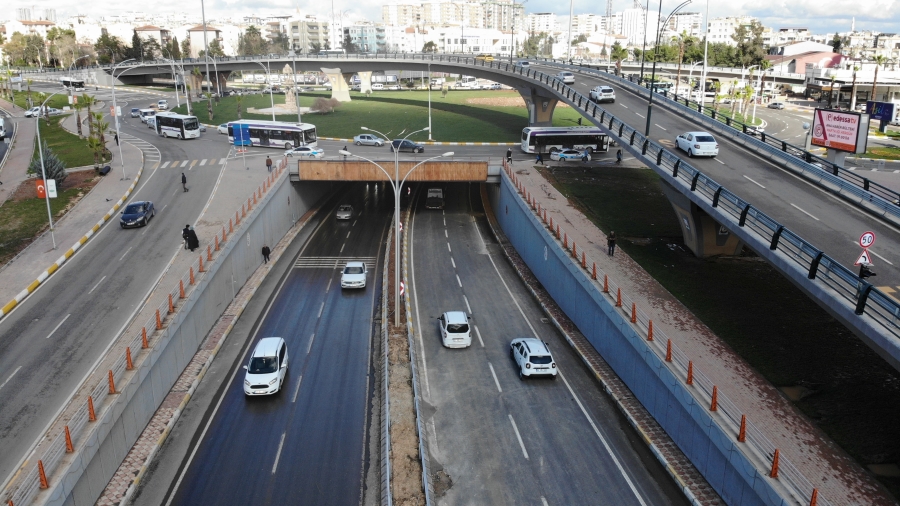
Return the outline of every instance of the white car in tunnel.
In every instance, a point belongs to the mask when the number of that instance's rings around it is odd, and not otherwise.
[[[352,261],[346,263],[341,276],[341,288],[365,288],[366,284],[367,268],[363,262],[356,261]]]

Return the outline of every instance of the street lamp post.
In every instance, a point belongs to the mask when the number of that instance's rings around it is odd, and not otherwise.
[[[219,81],[219,74],[217,68],[217,61],[213,58],[205,54],[206,59],[212,61],[214,65],[214,73],[216,74],[217,82],[217,93],[220,98],[221,96],[221,91]],[[211,86],[211,82],[208,86],[208,91]],[[207,74],[208,83],[209,82],[209,78]]]
[[[763,91],[761,85],[761,80],[764,73],[763,69],[760,69],[759,75],[757,79],[757,93],[755,98],[753,102],[752,124],[755,124],[755,115],[758,101],[762,99]]]
[[[648,102],[647,118],[644,136],[649,136],[649,132],[651,123],[652,105],[654,90],[656,65],[657,57],[655,57],[653,67],[650,86],[650,90]],[[671,12],[664,22],[658,25],[656,43],[654,47],[655,49],[659,47],[659,40],[661,32],[661,27],[666,26],[670,18],[681,9],[692,2],[692,0],[685,0]],[[658,17],[661,17],[661,8],[662,0],[660,4]]]
[[[395,220],[394,229],[395,235],[394,254],[395,258],[394,267],[395,272],[394,281],[395,311],[394,326],[400,326],[400,207],[400,199],[402,187],[406,180],[413,171],[420,166],[428,162],[444,157],[450,157],[454,155],[454,152],[449,152],[433,157],[424,160],[413,166],[401,180],[399,178],[399,160],[395,149],[395,173],[393,178],[381,165],[367,158],[358,155],[354,155],[348,151],[344,150],[339,150],[339,154],[345,156],[350,156],[370,162],[379,168],[386,176],[392,187],[394,194]],[[369,130],[380,134],[380,132],[363,127],[364,130]],[[423,129],[416,132],[420,132],[427,129]]]
[[[276,121],[275,114],[273,93],[272,92],[271,76],[268,68],[259,61],[250,61],[253,63],[259,64],[265,72],[267,77],[266,80],[269,84],[270,96],[271,107],[272,113],[272,121]]]
[[[399,326],[399,292],[400,274],[399,249],[400,245],[399,236],[400,224],[399,220],[400,200],[400,191],[402,184],[413,170],[420,165],[432,159],[425,160],[413,167],[401,181],[399,177],[399,149],[393,149],[394,155],[394,163],[395,173],[393,179],[385,169],[376,163],[366,159],[380,168],[386,175],[391,183],[395,197],[395,326]],[[361,129],[365,131],[371,131],[377,133],[387,141],[392,142],[386,135],[379,131],[362,126]],[[411,132],[401,139],[401,143],[413,135],[420,132],[430,130],[427,126],[426,128]],[[354,157],[365,159],[357,155],[353,155],[343,149],[338,152],[345,156],[356,156]],[[450,152],[440,156],[452,156],[454,152]]]
[[[428,91],[428,125],[427,129],[429,138],[429,141],[433,141],[432,136],[432,126],[431,103],[431,77],[430,62],[428,65],[428,85],[427,83]]]
[[[203,29],[204,51],[204,55],[208,56],[209,51],[208,47],[207,36],[207,26],[205,16],[205,4],[204,0],[201,0],[201,10]],[[205,61],[205,65],[207,82],[207,93],[211,95],[211,83],[209,77],[209,72],[208,61]],[[201,83],[201,89],[202,87],[202,81]]]
[[[125,63],[136,60],[132,58],[121,62],[113,66],[111,73],[112,81],[113,115],[115,119],[116,137],[119,138],[119,117],[115,92],[115,86],[116,80],[115,71],[117,67]],[[122,168],[122,176],[121,180],[128,180],[125,171],[124,159],[122,153],[121,143],[117,142],[120,154],[120,161]],[[129,69],[125,69],[120,75],[126,71]]]
[[[704,48],[703,65],[701,81],[701,92],[702,96],[701,103],[705,104],[706,92],[706,81],[708,61],[709,16],[709,0],[707,0],[706,9],[706,14],[704,18],[705,29],[704,44]]]
[[[175,60],[171,58],[162,58],[169,60],[172,71],[173,80],[175,81],[175,91],[176,105],[180,108],[180,98],[178,92],[178,87],[177,76],[175,66]],[[180,63],[179,66],[181,69],[182,81],[184,81],[184,72],[183,67]]]
[[[293,92],[295,97],[295,101],[297,108],[297,119],[298,124],[303,122],[301,120],[301,115],[299,99],[298,88],[296,80],[297,73],[296,72],[296,52],[291,48],[290,55],[292,59],[293,73],[292,80]]]
[[[47,211],[53,249],[56,250],[57,246],[55,240],[53,224],[49,198],[50,198],[49,193],[46,189],[46,181],[47,181],[41,140],[39,124],[40,125],[41,114],[34,115],[35,121],[37,141],[41,168],[42,177],[45,187],[45,200]],[[57,91],[52,94],[41,104],[40,111],[43,111],[50,99],[57,94],[61,93],[63,91]]]

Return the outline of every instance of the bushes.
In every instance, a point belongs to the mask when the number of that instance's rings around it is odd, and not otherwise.
[[[341,104],[337,99],[331,98],[320,97],[315,99],[311,108],[311,111],[321,114],[327,114],[333,112]]]

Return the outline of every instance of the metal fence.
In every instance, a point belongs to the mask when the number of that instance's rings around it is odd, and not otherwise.
[[[390,403],[389,389],[390,381],[389,371],[390,367],[389,358],[389,301],[387,296],[383,296],[381,307],[381,338],[382,342],[380,375],[382,375],[382,392],[383,398],[381,418],[382,453],[381,460],[381,505],[386,506],[392,506],[392,492],[391,488],[392,472],[391,468]],[[389,277],[390,255],[385,255],[383,264],[382,287],[382,295],[387,292],[389,284]],[[385,245],[387,251],[393,243],[393,228],[388,233]]]
[[[565,229],[559,224],[547,219],[546,211],[538,198],[527,192],[513,171],[504,161],[504,179],[515,188],[539,221],[544,225],[559,244],[569,255],[570,261],[581,268],[594,287],[627,318],[643,338],[642,342],[678,377],[687,385],[694,386],[686,389],[701,405],[705,404],[713,417],[725,433],[734,434],[737,441],[747,445],[741,446],[754,454],[756,461],[770,462],[770,468],[760,470],[762,474],[776,477],[791,493],[800,504],[810,504],[811,497],[815,494],[820,505],[831,506],[828,502],[799,470],[784,455],[775,460],[777,448],[753,422],[744,416],[744,412],[695,365],[688,355],[675,344],[658,325],[654,327],[648,315],[638,306],[637,302],[588,256],[585,250],[570,239]]]
[[[16,506],[31,505],[41,490],[48,488],[64,455],[75,451],[76,446],[85,443],[90,424],[97,421],[114,403],[110,398],[121,392],[120,386],[125,379],[126,374],[136,369],[135,362],[146,358],[179,308],[177,304],[188,297],[197,284],[197,280],[219,257],[216,253],[253,210],[286,169],[286,161],[282,160],[279,165],[256,190],[230,221],[214,238],[214,242],[193,261],[178,283],[165,293],[165,299],[153,310],[153,314],[141,326],[141,330],[133,335],[120,335],[118,342],[126,345],[122,352],[121,347],[113,346],[115,357],[107,370],[96,370],[89,381],[96,382],[85,400],[76,398],[69,401],[79,403],[75,413],[67,420],[61,420],[53,426],[48,437],[49,443],[41,443],[36,450],[37,458],[31,462],[22,478],[13,482],[2,494],[3,502]]]

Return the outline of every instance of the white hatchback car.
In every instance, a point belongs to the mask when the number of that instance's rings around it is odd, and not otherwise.
[[[575,77],[573,73],[568,71],[564,71],[557,74],[556,77],[560,80],[565,84],[575,84]]]
[[[336,220],[351,220],[353,212],[353,208],[350,204],[339,205],[336,215]]]
[[[448,348],[463,348],[471,346],[471,332],[467,314],[462,311],[450,311],[444,313],[438,318],[441,336],[443,345]]]
[[[366,284],[367,268],[363,262],[355,261],[347,262],[341,276],[341,288],[365,288]]]
[[[249,396],[268,395],[276,393],[280,390],[285,379],[288,369],[288,354],[285,341],[282,337],[265,337],[258,342],[251,356],[249,363],[243,368],[246,370],[244,384],[244,393]]]
[[[558,373],[558,369],[547,344],[535,338],[517,338],[512,341],[510,347],[510,356],[515,362],[519,370],[520,378],[524,380],[527,377],[539,375],[549,375],[555,379]]]
[[[707,156],[714,157],[718,155],[719,149],[718,143],[710,133],[706,132],[687,132],[680,135],[676,138],[677,147],[687,153],[689,157],[700,156]]]

